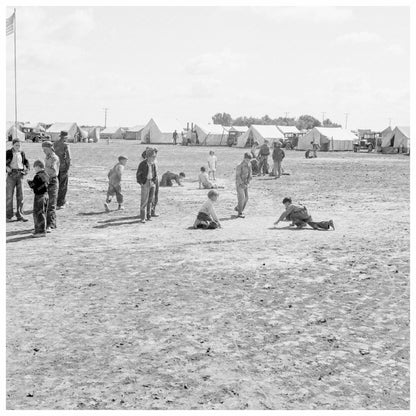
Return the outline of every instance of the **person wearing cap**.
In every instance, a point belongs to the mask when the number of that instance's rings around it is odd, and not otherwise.
[[[153,217],[157,217],[160,215],[156,213],[156,207],[158,203],[159,185],[158,168],[157,159],[158,149],[156,148],[146,147],[146,149],[142,154],[142,159],[144,160],[147,158],[146,153],[148,149],[152,149],[155,153],[155,158],[154,165],[156,172],[156,178],[155,187],[151,204],[151,216]]]
[[[109,205],[115,194],[118,205],[118,210],[124,210],[123,203],[123,196],[121,192],[121,181],[123,172],[128,160],[127,157],[119,156],[118,158],[118,162],[108,173],[109,184],[108,187],[106,200],[104,205],[106,212],[110,212]]]
[[[146,150],[146,159],[142,161],[139,165],[136,173],[136,177],[137,181],[141,186],[140,220],[143,224],[144,223],[151,220],[151,215],[152,203],[157,180],[157,175],[155,163],[156,153],[154,149],[150,148]]]
[[[48,197],[49,201],[46,216],[46,232],[50,233],[52,229],[56,229],[56,208],[57,198],[59,186],[58,178],[60,161],[57,155],[55,154],[52,142],[48,141],[42,142],[42,149],[46,156],[45,161],[45,171],[49,178],[48,193]]]
[[[238,212],[238,218],[244,218],[243,212],[245,208],[249,198],[248,193],[248,187],[250,182],[252,178],[252,170],[250,161],[252,157],[250,153],[245,153],[243,160],[236,168],[236,183],[237,197],[238,201],[237,205],[234,209]]]
[[[6,181],[6,222],[11,222],[14,215],[13,204],[14,192],[16,189],[16,220],[25,222],[29,220],[23,216],[23,205],[24,201],[23,194],[23,183],[22,179],[24,175],[26,175],[30,168],[29,162],[21,148],[21,143],[19,139],[14,139],[12,143],[12,148],[7,150],[6,151],[6,174],[7,172]]]
[[[69,134],[65,131],[61,131],[59,140],[54,142],[53,146],[55,153],[59,158],[60,164],[58,178],[59,183],[59,187],[57,199],[57,209],[61,209],[65,207],[66,201],[66,197],[68,186],[68,173],[71,163],[71,158],[69,146],[66,142]]]

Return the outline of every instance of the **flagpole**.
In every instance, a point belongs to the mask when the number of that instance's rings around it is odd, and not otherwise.
[[[14,7],[14,68],[15,88],[15,122],[16,136],[17,134],[17,80],[16,61],[16,10]]]

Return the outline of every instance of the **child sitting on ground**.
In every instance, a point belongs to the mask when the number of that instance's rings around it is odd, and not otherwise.
[[[119,156],[117,164],[108,172],[108,176],[109,182],[107,193],[107,197],[104,205],[106,212],[110,212],[109,205],[108,205],[111,201],[113,196],[116,195],[116,199],[118,203],[118,210],[124,210],[123,203],[123,196],[121,193],[121,180],[124,169],[127,163],[127,158],[123,156]]]
[[[211,229],[221,228],[221,225],[214,208],[212,204],[218,200],[219,194],[216,190],[210,190],[208,193],[208,199],[201,207],[197,215],[197,217],[192,228]]]
[[[219,188],[223,189],[224,187],[225,186],[220,186],[211,182],[207,173],[206,174],[206,169],[205,167],[201,167],[199,177],[198,175],[199,183],[199,189],[215,189]]]
[[[312,221],[312,218],[309,214],[305,206],[299,206],[292,204],[292,199],[288,197],[285,197],[282,202],[285,206],[285,210],[274,224],[277,226],[280,221],[287,220],[292,221],[291,226],[295,226],[299,229],[303,228],[307,225],[311,226],[314,230],[328,230],[331,228],[335,231],[333,220],[317,222]]]
[[[29,187],[33,190],[34,194],[33,208],[34,230],[33,237],[46,237],[46,215],[48,204],[48,190],[49,178],[44,169],[44,165],[42,161],[36,160],[33,165],[34,169],[36,173],[33,180],[27,180]]]

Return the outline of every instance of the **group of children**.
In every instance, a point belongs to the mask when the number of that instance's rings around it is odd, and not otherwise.
[[[184,172],[177,174],[168,171],[163,174],[159,184],[157,174],[156,161],[157,149],[147,148],[142,155],[143,160],[139,165],[136,176],[141,186],[141,199],[140,214],[141,222],[150,221],[152,216],[158,216],[155,212],[157,201],[158,186],[172,186],[174,181],[180,186],[183,186],[181,180],[186,176]],[[48,218],[50,206],[48,189],[55,176],[45,172],[45,165],[41,160],[36,160],[33,165],[35,172],[34,179],[27,182],[34,192],[33,213],[35,228],[33,237],[43,237],[51,230]],[[214,152],[210,150],[208,160],[208,173],[203,165],[200,170],[199,178],[199,189],[209,189],[208,198],[199,210],[193,228],[211,229],[222,228],[219,219],[215,211],[214,204],[219,199],[218,186],[212,182],[216,180],[217,158]],[[305,206],[293,204],[291,198],[287,197],[282,200],[285,210],[275,223],[276,227],[283,220],[292,221],[291,226],[295,226],[299,229],[309,226],[317,230],[336,230],[332,220],[317,222],[313,221]],[[118,161],[108,172],[108,186],[106,198],[104,205],[106,212],[110,211],[109,205],[115,195],[119,210],[123,210],[123,195],[121,191],[121,184],[122,176],[128,160],[126,156],[119,156]],[[273,157],[275,162],[272,173],[278,177],[281,173],[281,162],[285,156],[283,150],[277,145],[273,151],[280,157]],[[52,165],[58,161],[54,157],[48,142],[43,142],[42,147],[46,155],[45,163]],[[248,176],[251,176],[251,166],[249,158],[253,159],[248,152],[239,166],[241,171],[247,156],[247,168],[249,172]],[[242,214],[243,209],[239,208],[239,214],[244,218]],[[262,169],[264,165],[264,154]]]

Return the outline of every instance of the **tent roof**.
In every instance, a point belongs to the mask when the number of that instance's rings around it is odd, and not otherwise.
[[[284,138],[283,134],[279,131],[276,125],[254,125],[254,124],[250,126],[250,128],[254,128],[263,138]]]
[[[329,138],[333,138],[335,140],[353,140],[357,139],[357,136],[350,131],[339,127],[316,127],[313,129],[316,129],[320,134]]]
[[[245,132],[249,129],[248,128],[247,126],[234,126],[227,128],[231,131],[235,131],[244,133]]]
[[[398,130],[404,135],[408,138],[410,138],[410,126],[396,126],[397,131]]]
[[[182,127],[180,122],[178,121],[158,120],[157,121],[153,119],[153,120],[159,129],[162,133],[172,133],[176,130],[179,133],[183,131],[183,127]]]
[[[137,125],[127,129],[127,131],[132,132],[139,132],[146,126],[144,125]]]
[[[284,126],[278,125],[277,127],[281,132],[285,134],[290,133],[296,134],[300,133],[296,126]]]
[[[224,134],[224,127],[221,125],[216,124],[212,124],[206,125],[196,124],[199,128],[207,134]]]
[[[121,129],[121,127],[113,126],[108,126],[110,127],[106,127],[103,131],[102,129],[101,133],[108,134],[113,134],[117,132],[117,131]]]
[[[76,123],[74,122],[59,122],[52,124],[47,130],[47,132],[54,133],[58,133],[61,131],[68,131],[72,128],[75,123],[76,126]]]

